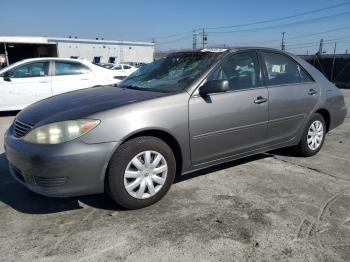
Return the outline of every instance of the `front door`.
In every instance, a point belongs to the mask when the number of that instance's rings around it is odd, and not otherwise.
[[[19,110],[35,102],[48,97],[52,95],[51,84],[51,76],[49,76],[49,61],[36,61],[15,67],[4,73],[9,76],[6,82],[3,77],[0,82],[1,101],[0,108],[3,110]]]
[[[253,51],[249,52],[245,52],[233,54],[226,58],[218,68],[208,77],[207,81],[214,80],[229,80],[230,86],[230,92],[211,94],[206,97],[196,95],[191,98],[189,102],[189,121],[190,139],[192,163],[198,165],[230,157],[230,156],[257,149],[266,143],[267,135],[268,109],[268,92],[266,88],[261,86],[260,77],[260,69],[256,53]]]

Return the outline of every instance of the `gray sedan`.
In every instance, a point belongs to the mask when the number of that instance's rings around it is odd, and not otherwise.
[[[63,94],[37,102],[19,113],[5,136],[5,149],[11,173],[18,181],[34,191],[44,195],[65,197],[106,192],[120,205],[132,209],[140,208],[153,204],[164,196],[169,189],[176,175],[184,174],[210,166],[286,146],[304,157],[315,155],[322,147],[326,133],[344,122],[346,110],[342,93],[316,69],[298,57],[288,53],[266,48],[235,48],[230,50],[222,49],[207,49],[196,51],[174,53],[145,66],[125,79],[118,87],[97,87]]]

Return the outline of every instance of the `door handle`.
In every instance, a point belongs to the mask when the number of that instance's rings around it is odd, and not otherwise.
[[[41,81],[38,83],[49,83],[51,81]]]
[[[314,95],[318,93],[316,90],[312,89],[310,89],[308,93],[308,95]]]
[[[268,99],[261,96],[258,96],[254,101],[255,104],[260,104],[264,103],[268,101]]]

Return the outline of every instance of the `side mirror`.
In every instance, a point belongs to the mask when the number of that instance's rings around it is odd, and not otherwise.
[[[14,75],[12,72],[8,72],[8,71],[4,73],[3,76],[4,81],[11,82],[11,77],[15,76]]]
[[[212,93],[220,93],[229,91],[229,81],[227,80],[213,80],[207,82],[202,86],[200,87],[199,92],[200,96],[205,96]]]

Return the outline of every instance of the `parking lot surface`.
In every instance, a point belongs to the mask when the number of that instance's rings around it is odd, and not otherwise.
[[[318,155],[310,158],[299,158],[290,156],[283,152],[272,152],[247,158],[211,168],[179,178],[164,199],[154,205],[144,209],[132,211],[122,210],[104,195],[60,199],[41,196],[31,192],[14,180],[9,174],[2,146],[4,133],[14,116],[0,116],[0,260],[9,261],[210,261],[350,261],[350,114],[348,113],[345,123],[328,134],[323,148]],[[350,90],[342,90],[345,95],[348,108],[350,108]]]

